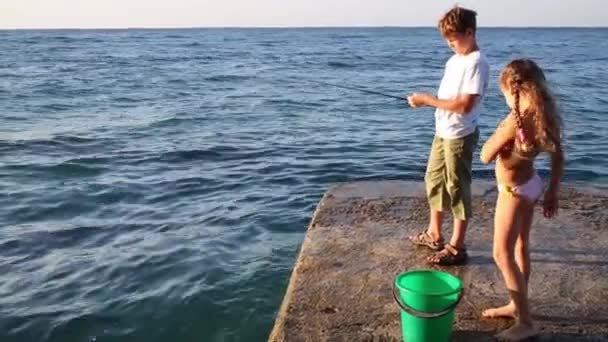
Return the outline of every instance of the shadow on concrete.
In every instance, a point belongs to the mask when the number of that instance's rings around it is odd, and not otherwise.
[[[544,259],[540,259],[532,258],[531,262],[534,263],[540,263],[563,264],[571,266],[608,266],[608,261],[595,261],[573,260],[560,260]]]
[[[576,334],[568,334],[562,333],[554,334],[544,332],[533,338],[528,339],[525,341],[554,342],[571,341],[590,342],[595,341],[600,342],[604,342],[608,341],[608,337],[598,336],[587,336]],[[454,331],[452,338],[452,342],[487,341],[495,341],[494,334],[486,332],[474,331]]]
[[[592,325],[596,324],[601,325],[608,325],[608,317],[588,318],[587,319],[581,318],[577,318],[574,323],[572,317],[567,317],[544,315],[538,315],[534,314],[532,319],[539,321],[551,322],[565,326],[573,324],[580,325],[587,325],[591,324]],[[583,329],[581,329],[581,333],[584,333]],[[608,339],[608,335],[606,338]]]
[[[608,266],[608,261],[605,257],[605,254],[591,251],[556,249],[555,250],[531,248],[532,255],[531,259],[532,263],[538,263],[561,264],[573,266]],[[481,252],[484,255],[470,255],[466,265],[481,265],[494,264],[494,261],[491,255],[492,253],[491,249],[487,248],[474,248],[473,252],[477,253]],[[538,255],[552,255],[557,256],[554,258],[540,256]]]
[[[556,249],[544,249],[531,247],[530,250],[533,254],[549,254],[562,256],[567,257],[575,256],[588,257],[605,257],[605,252],[594,252],[590,250],[578,250]]]
[[[466,266],[467,265],[481,265],[494,264],[494,261],[492,257],[490,257],[483,255],[471,255],[467,260]]]

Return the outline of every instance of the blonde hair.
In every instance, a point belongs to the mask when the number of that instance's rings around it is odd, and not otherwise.
[[[444,15],[440,20],[438,26],[443,38],[453,34],[458,33],[464,34],[468,28],[476,32],[476,19],[477,13],[472,10],[457,6],[455,6],[450,10],[444,14]]]
[[[545,76],[541,68],[533,61],[529,59],[517,59],[510,62],[502,71],[500,77],[500,84],[502,88],[511,92],[514,97],[514,112],[517,123],[518,129],[522,130],[530,139],[533,145],[542,150],[550,152],[554,152],[557,147],[561,145],[561,138],[562,120],[554,98],[547,85]],[[522,94],[530,99],[530,105],[522,114],[520,111],[520,97]],[[523,120],[530,124],[524,126]]]

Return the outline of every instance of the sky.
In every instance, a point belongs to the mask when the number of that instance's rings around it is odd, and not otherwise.
[[[35,28],[116,28],[139,27],[281,27],[335,26],[436,26],[437,19],[457,2],[442,0],[207,0],[0,0],[0,29]],[[474,9],[478,12],[478,26],[608,26],[608,0],[461,0],[457,4]]]

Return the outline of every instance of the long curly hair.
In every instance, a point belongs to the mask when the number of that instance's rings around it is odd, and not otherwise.
[[[518,128],[537,149],[553,153],[561,143],[561,132],[563,124],[555,99],[548,87],[544,73],[540,67],[533,61],[529,59],[517,59],[510,62],[502,71],[500,77],[500,84],[502,89],[510,91],[514,98],[514,112]],[[526,96],[531,103],[522,114],[520,110],[520,96]],[[514,142],[518,145],[518,138]]]

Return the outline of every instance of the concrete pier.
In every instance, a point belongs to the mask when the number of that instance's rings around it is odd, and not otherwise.
[[[458,276],[464,281],[465,295],[456,312],[453,341],[491,341],[496,333],[510,326],[514,321],[506,319],[483,319],[479,316],[484,308],[505,304],[508,300],[506,288],[492,258],[493,216],[496,197],[495,183],[474,182],[474,216],[467,231],[468,263],[463,266],[440,267],[429,265],[425,259],[432,251],[409,244],[407,237],[423,230],[428,222],[428,209],[422,183],[387,181],[342,184],[329,189],[317,206],[303,243],[269,341],[401,341],[399,310],[392,297],[391,286],[396,275],[405,271],[424,268],[438,268]],[[608,188],[569,184],[563,186],[560,196],[560,211],[556,218],[550,220],[543,218],[541,206],[537,207],[531,235],[532,269],[530,284],[531,306],[536,325],[541,330],[540,341],[608,341]],[[451,233],[451,216],[444,223],[446,240]]]

